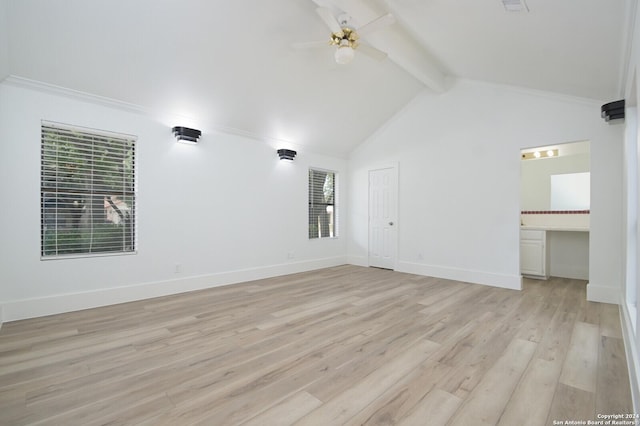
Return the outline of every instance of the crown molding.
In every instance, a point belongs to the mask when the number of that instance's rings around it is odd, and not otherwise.
[[[156,110],[143,106],[89,93],[14,75],[10,75],[3,80],[0,80],[0,85],[4,85],[36,91],[79,101],[107,107],[144,116],[156,121],[159,116],[170,116],[176,122],[193,122],[193,117],[188,117],[184,115]],[[197,120],[199,128],[220,133],[246,138],[262,144],[267,143],[274,148],[280,148],[284,146],[301,151],[312,152],[316,154],[345,159],[347,154],[338,155],[325,153],[297,142],[276,138],[270,136],[257,134],[253,132],[222,125],[216,123]],[[167,120],[159,120],[164,122]]]
[[[598,106],[598,115],[600,106],[604,100],[602,100],[563,93],[520,86],[498,83],[487,81],[470,79],[459,77],[451,77],[448,81],[452,88],[458,85],[468,84],[480,87],[485,87],[509,91],[513,93],[518,93],[535,97],[551,99],[559,101],[590,106],[594,105]]]
[[[16,87],[29,89],[64,97],[123,110],[140,114],[148,115],[150,111],[142,106],[118,100],[68,88],[39,81],[25,78],[14,75],[10,75],[1,83]]]

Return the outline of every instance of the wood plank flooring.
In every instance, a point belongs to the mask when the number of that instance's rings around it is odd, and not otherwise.
[[[356,266],[339,267],[113,306],[4,324],[0,332],[0,425],[497,425],[552,425],[554,420],[596,420],[596,414],[633,413],[617,306],[586,302],[586,282],[571,279],[527,280],[521,292]]]

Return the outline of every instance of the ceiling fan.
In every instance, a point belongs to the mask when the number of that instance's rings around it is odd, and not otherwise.
[[[355,53],[354,49],[358,48],[363,53],[375,59],[382,60],[387,57],[387,53],[379,50],[367,44],[361,44],[359,41],[360,37],[373,32],[394,23],[395,19],[392,14],[388,13],[381,16],[356,29],[350,25],[351,17],[346,14],[341,14],[336,18],[328,7],[318,7],[316,11],[332,32],[329,41],[319,41],[298,43],[294,43],[293,47],[298,49],[321,47],[329,45],[336,46],[335,59],[338,64],[348,64],[353,58]]]

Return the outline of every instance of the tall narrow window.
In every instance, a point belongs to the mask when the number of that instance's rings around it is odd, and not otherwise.
[[[335,172],[310,169],[309,172],[309,226],[308,230],[310,239],[315,238],[320,238],[333,237],[337,236],[336,229],[335,180],[336,176]]]
[[[127,135],[113,134],[43,121],[41,129],[41,255],[42,259],[69,256],[98,255],[108,253],[130,253],[135,251],[135,138]]]

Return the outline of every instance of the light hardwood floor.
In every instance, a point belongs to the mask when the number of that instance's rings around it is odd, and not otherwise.
[[[0,424],[93,425],[109,424],[156,425],[360,425],[552,425],[554,420],[595,420],[597,414],[632,413],[627,369],[617,306],[585,301],[585,282],[573,280],[526,281],[522,292],[354,266],[339,267],[102,308],[4,324],[0,332]]]

